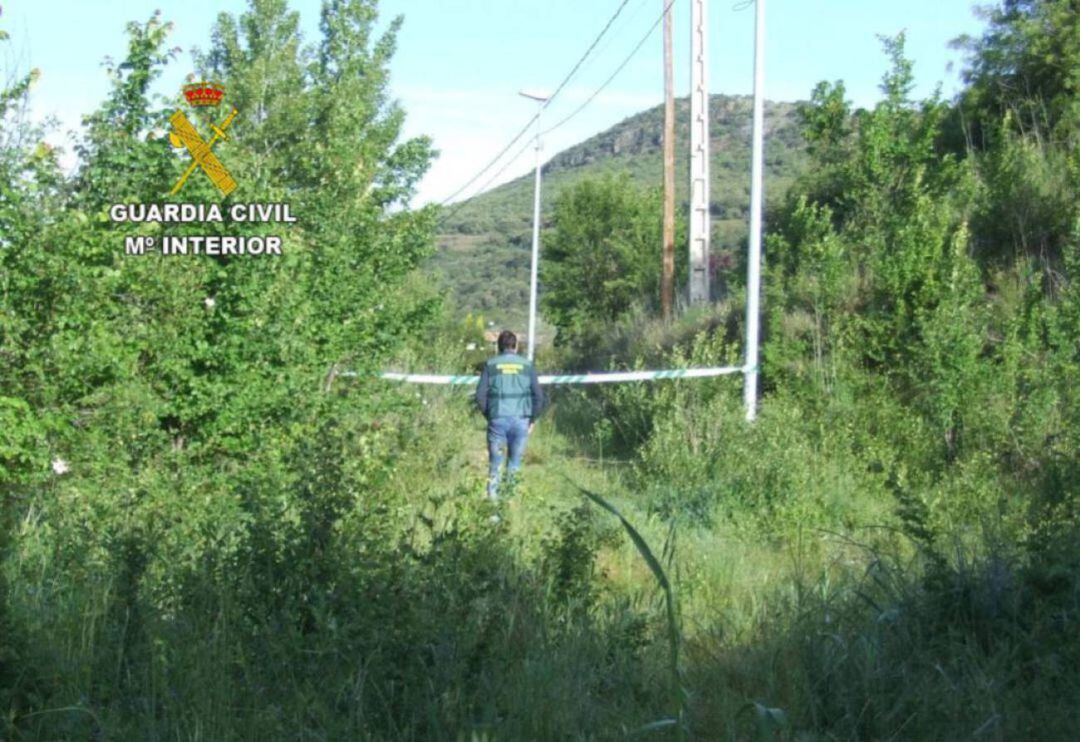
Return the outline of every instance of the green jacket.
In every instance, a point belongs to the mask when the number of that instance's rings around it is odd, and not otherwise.
[[[515,353],[503,353],[488,360],[485,364],[476,390],[475,399],[479,408],[488,419],[504,417],[527,417],[534,421],[542,412],[545,401],[534,366],[529,360]]]

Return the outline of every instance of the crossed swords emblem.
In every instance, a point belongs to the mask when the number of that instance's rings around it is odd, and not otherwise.
[[[238,185],[211,149],[217,141],[229,139],[225,134],[237,113],[237,109],[233,108],[226,118],[218,125],[212,125],[214,134],[208,141],[204,140],[183,112],[178,110],[170,119],[173,131],[168,135],[172,146],[177,148],[185,147],[192,157],[192,162],[172,189],[169,195],[175,195],[180,190],[197,167],[202,169],[212,182],[221,192],[223,196],[229,195]]]

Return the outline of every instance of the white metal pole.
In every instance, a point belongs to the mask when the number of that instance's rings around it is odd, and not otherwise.
[[[753,421],[756,416],[759,344],[759,315],[760,277],[762,258],[763,142],[765,0],[756,0],[753,111],[751,202],[746,309],[746,350],[744,380],[744,398],[747,421]]]
[[[541,187],[541,161],[540,116],[544,103],[540,100],[536,121],[536,143],[535,147],[536,155],[533,224],[530,289],[529,323],[528,328],[528,359],[534,361],[537,342],[536,329],[538,264],[539,250]]]

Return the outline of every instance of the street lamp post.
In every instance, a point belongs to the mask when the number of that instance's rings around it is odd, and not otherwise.
[[[759,352],[759,323],[760,281],[762,262],[763,155],[764,120],[765,0],[755,0],[755,21],[753,111],[751,203],[748,248],[748,274],[746,292],[746,340],[744,380],[744,402],[746,410],[746,420],[752,422],[756,419]]]
[[[540,115],[550,96],[534,92],[522,90],[518,93],[524,97],[537,101],[538,105],[536,120],[535,150],[536,154],[532,248],[530,284],[530,295],[528,337],[528,360],[534,360],[536,345],[537,290],[539,245],[541,178],[541,168]]]

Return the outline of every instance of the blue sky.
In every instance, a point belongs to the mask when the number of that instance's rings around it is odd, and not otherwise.
[[[444,199],[487,163],[534,113],[535,104],[517,95],[519,88],[552,89],[570,69],[623,0],[385,0],[380,3],[381,25],[400,13],[405,19],[392,69],[392,91],[407,111],[406,135],[430,134],[442,154],[421,186],[416,203]],[[876,35],[907,31],[909,56],[914,60],[918,95],[928,95],[939,82],[948,97],[958,89],[962,54],[948,48],[948,41],[963,33],[977,34],[982,27],[968,0],[767,0],[766,96],[775,100],[805,99],[817,81],[843,79],[856,105],[872,105],[879,97],[877,86],[887,64]],[[109,87],[101,63],[104,57],[123,55],[125,22],[148,19],[156,8],[175,26],[171,43],[185,50],[161,83],[162,92],[175,91],[191,68],[190,48],[208,45],[211,25],[218,12],[241,12],[246,0],[6,0],[0,25],[14,37],[0,60],[1,71],[41,68],[43,75],[31,102],[34,117],[56,116],[60,125],[50,140],[71,149],[70,130],[77,129],[80,115],[94,109]],[[544,141],[545,158],[662,100],[661,36],[658,28],[614,82],[583,112]],[[611,74],[659,16],[664,0],[629,0],[619,18],[575,78],[544,115],[552,123],[577,107]],[[737,10],[737,0],[712,1],[709,8],[710,88],[713,93],[749,94],[752,83],[753,7]],[[675,0],[674,36],[677,95],[688,91],[689,0]],[[317,33],[318,0],[292,0],[309,39]],[[500,180],[514,178],[531,168],[532,152],[525,152]]]

